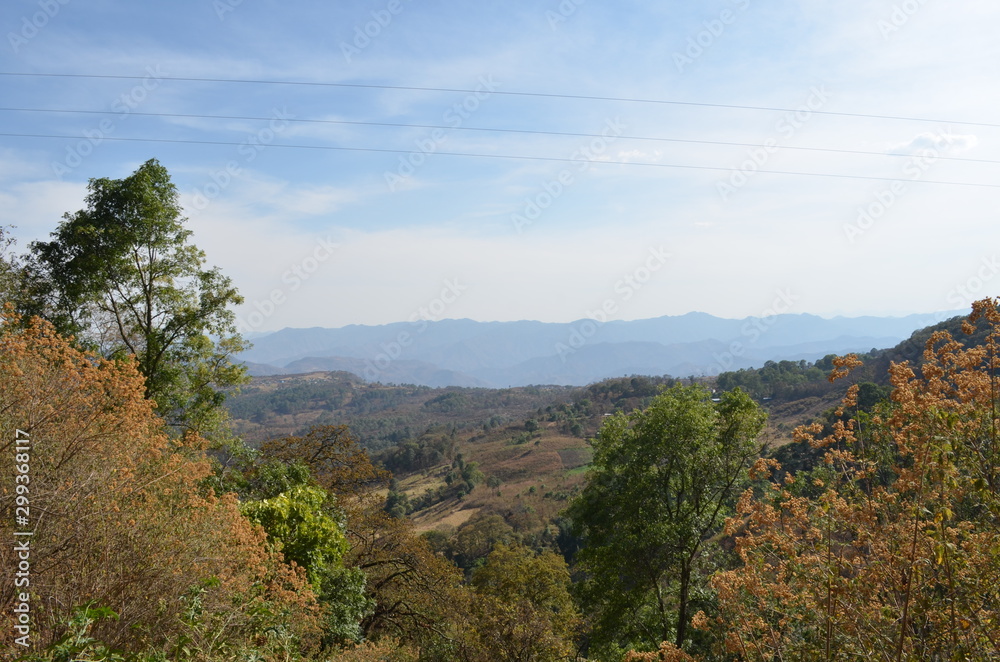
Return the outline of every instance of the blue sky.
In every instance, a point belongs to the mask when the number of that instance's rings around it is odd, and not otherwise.
[[[610,318],[635,319],[699,310],[727,317],[765,314],[778,299],[789,311],[824,315],[901,314],[956,309],[999,290],[994,248],[998,244],[1000,44],[995,38],[1000,9],[995,3],[884,0],[808,1],[727,0],[697,3],[577,0],[464,4],[399,0],[282,3],[259,0],[184,0],[168,3],[65,0],[7,1],[0,10],[0,71],[30,76],[1,76],[4,134],[60,135],[57,139],[0,135],[0,224],[13,225],[21,247],[53,230],[64,212],[80,210],[90,177],[124,177],[150,157],[166,165],[181,193],[195,242],[233,279],[248,302],[239,312],[244,331],[402,321],[418,316],[504,320],[570,321],[585,317],[610,302]],[[347,84],[364,87],[191,81],[177,78]],[[758,170],[846,175],[823,177],[763,173]],[[47,77],[36,74],[76,74],[133,78]],[[133,138],[188,142],[114,141]]]

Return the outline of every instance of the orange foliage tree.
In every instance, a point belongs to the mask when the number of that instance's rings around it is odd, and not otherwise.
[[[267,441],[261,446],[261,453],[264,457],[277,459],[286,462],[304,462],[319,485],[336,496],[351,496],[366,492],[371,487],[380,487],[389,481],[390,473],[373,465],[367,451],[360,446],[357,439],[346,425],[325,425],[313,427],[305,436],[289,436]]]
[[[194,619],[192,607],[215,620],[201,623],[202,643],[197,632],[184,633],[190,649],[202,645],[217,652],[233,641],[251,641],[256,634],[284,619],[290,630],[307,637],[314,623],[314,597],[301,573],[294,572],[266,547],[263,532],[241,516],[235,496],[217,496],[201,487],[211,470],[200,437],[169,438],[144,393],[144,380],[132,361],[106,361],[75,349],[47,323],[36,320],[24,325],[7,314],[0,329],[0,444],[4,458],[0,486],[0,565],[0,649],[11,655],[28,651],[15,643],[11,609],[22,592],[29,596],[32,650],[40,650],[58,639],[75,607],[91,603],[112,609],[120,618],[99,623],[92,633],[110,646],[130,651],[167,647]],[[15,524],[18,531],[30,530],[30,585],[14,587],[18,555],[11,546]],[[14,478],[15,437],[30,439],[28,480]],[[27,523],[15,521],[16,496],[28,496],[30,514]]]
[[[849,420],[842,410],[855,405],[857,386],[850,387],[832,432],[824,436],[818,425],[798,429],[798,438],[826,451],[823,464],[810,472],[771,481],[762,494],[746,491],[727,530],[738,535],[736,546],[744,566],[714,577],[722,614],[715,626],[726,629],[728,652],[749,660],[975,660],[1000,659],[1000,376],[1000,317],[995,300],[977,301],[963,329],[970,336],[981,323],[988,327],[985,343],[966,347],[944,330],[931,335],[919,369],[906,363],[891,365],[892,401]],[[831,380],[845,375],[859,363],[853,356],[838,360]],[[761,460],[755,469],[766,474],[776,463]]]

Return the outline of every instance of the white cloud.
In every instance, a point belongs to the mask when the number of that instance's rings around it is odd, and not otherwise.
[[[906,143],[894,145],[888,152],[895,154],[918,154],[929,151],[941,154],[960,154],[975,148],[979,143],[978,136],[970,134],[956,134],[948,130],[938,132],[922,132]]]

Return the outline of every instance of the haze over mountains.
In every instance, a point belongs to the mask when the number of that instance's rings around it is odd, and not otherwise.
[[[914,331],[960,313],[917,314],[904,317],[823,318],[807,314],[785,314],[764,318],[726,319],[696,312],[683,315],[632,321],[546,323],[534,321],[479,322],[466,319],[406,322],[375,326],[353,325],[332,329],[325,328],[285,329],[253,339],[254,346],[240,356],[252,375],[298,374],[317,371],[345,370],[370,381],[441,386],[505,387],[538,384],[583,385],[611,377],[636,374],[681,376],[717,374],[722,371],[761,366],[768,360],[814,360],[829,354],[892,347]]]

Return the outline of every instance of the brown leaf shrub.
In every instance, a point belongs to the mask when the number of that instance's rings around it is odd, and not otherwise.
[[[920,375],[908,364],[891,365],[892,402],[872,415],[834,424],[830,435],[819,440],[817,427],[798,431],[797,438],[827,449],[824,463],[806,484],[821,490],[808,494],[777,483],[757,497],[748,492],[740,502],[728,530],[741,532],[736,545],[744,566],[714,577],[722,614],[715,625],[727,632],[728,652],[749,660],[877,659],[881,660],[1000,659],[1000,333],[1000,317],[995,300],[976,302],[963,331],[985,322],[990,330],[984,345],[965,347],[946,332],[937,332],[928,340]],[[857,363],[851,359],[835,362],[837,376],[842,376]],[[854,404],[851,390],[843,408]]]
[[[18,593],[29,592],[33,650],[40,649],[60,637],[62,624],[75,607],[91,601],[114,610],[121,618],[96,625],[93,635],[113,647],[134,650],[165,644],[182,626],[180,614],[190,587],[216,577],[216,587],[204,593],[202,611],[216,619],[212,636],[216,641],[247,634],[261,618],[262,606],[294,616],[302,633],[311,629],[315,599],[300,575],[281,563],[265,545],[264,534],[240,515],[234,495],[217,496],[199,486],[210,471],[202,439],[192,436],[179,440],[169,439],[150,401],[143,399],[144,381],[132,363],[104,361],[75,349],[48,324],[37,320],[23,327],[8,318],[0,329],[0,442],[5,460],[0,478],[0,568],[0,648],[15,650],[11,611]],[[15,588],[13,570],[18,562],[12,548],[15,500],[14,440],[17,429],[30,436],[30,587]]]

